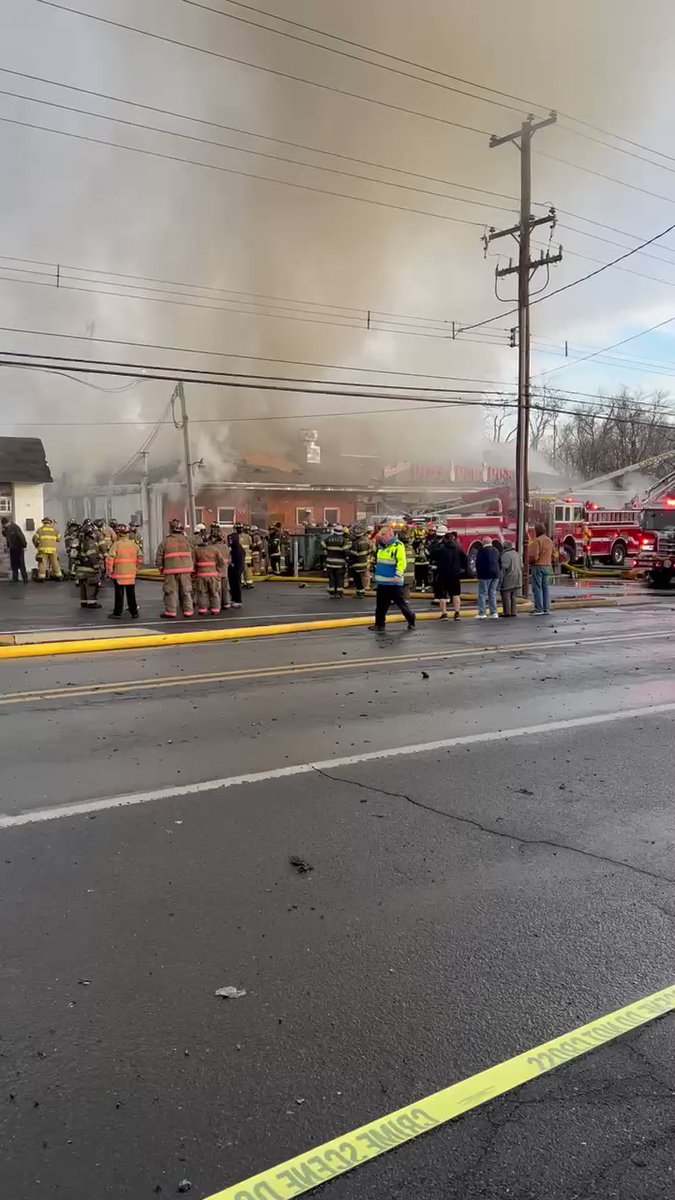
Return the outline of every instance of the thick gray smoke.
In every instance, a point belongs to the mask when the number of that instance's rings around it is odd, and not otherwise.
[[[63,266],[57,290],[54,266],[7,270],[0,284],[0,321],[4,327],[61,332],[93,338],[88,342],[5,334],[5,348],[273,374],[412,385],[399,371],[449,377],[447,387],[479,389],[475,380],[515,381],[515,354],[505,346],[512,315],[456,341],[411,318],[471,323],[501,310],[493,294],[495,257],[482,258],[482,224],[509,225],[515,218],[519,160],[510,146],[490,151],[486,136],[334,94],[17,0],[9,0],[1,22],[9,59],[22,70],[279,138],[453,182],[449,186],[151,114],[26,81],[25,93],[325,166],[478,201],[491,198],[459,187],[470,184],[504,194],[492,209],[287,164],[3,98],[3,116],[381,202],[382,207],[119,150],[10,124],[2,127],[5,169],[13,184],[5,193],[4,253]],[[650,79],[658,76],[667,56],[660,23],[625,0],[573,1],[562,9],[459,0],[450,10],[429,0],[418,4],[412,29],[407,0],[349,0],[338,6],[300,4],[288,15],[591,120],[663,145],[663,105],[649,89],[628,87],[650,62]],[[480,408],[409,409],[414,403],[188,387],[195,459],[203,459],[202,479],[229,478],[240,454],[256,450],[302,460],[301,428],[317,428],[324,460],[334,459],[340,479],[365,479],[371,461],[481,461],[486,430]],[[41,432],[54,473],[82,483],[114,473],[133,454],[164,410],[172,385],[91,377],[86,385],[51,375],[5,370],[5,432]],[[525,111],[497,108],[207,14],[173,0],[152,0],[139,12],[128,0],[115,6],[115,18],[327,84],[500,134],[516,129]],[[568,337],[595,344],[657,310],[664,289],[643,279],[610,273],[533,311],[534,332],[556,348]],[[666,206],[538,155],[534,159],[534,200],[597,218],[609,197],[616,226],[648,233],[665,223]],[[636,163],[558,128],[538,134],[536,149],[630,179]],[[556,231],[571,252],[553,279],[557,287],[591,268],[578,254],[606,258],[617,252],[581,235]],[[151,446],[153,466],[180,459],[181,435],[169,424]],[[177,347],[175,351],[100,343],[93,336]],[[149,290],[128,289],[114,271],[145,277]],[[257,361],[185,353],[185,348],[262,357]],[[612,63],[612,74],[599,85],[598,59]],[[535,372],[561,361],[543,354],[535,359]],[[263,359],[291,359],[309,365],[276,367]],[[87,0],[90,11],[112,15],[102,0]],[[300,419],[251,421],[283,414]]]

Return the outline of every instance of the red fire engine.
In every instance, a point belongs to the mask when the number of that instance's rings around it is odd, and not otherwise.
[[[638,553],[641,544],[642,530],[642,510],[637,508],[606,509],[594,504],[568,499],[553,504],[553,536],[556,546],[565,550],[568,560],[572,563],[582,560],[584,550],[584,527],[588,526],[591,531],[590,548],[591,558],[622,567],[627,558]]]
[[[670,472],[647,492],[644,499],[642,536],[638,553],[632,565],[651,584],[655,586],[668,587],[675,574],[675,497],[672,493],[675,483],[675,472]]]

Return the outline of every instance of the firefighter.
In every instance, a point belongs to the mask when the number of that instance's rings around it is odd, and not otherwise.
[[[132,540],[135,541],[139,548],[141,553],[141,564],[143,560],[144,549],[142,528],[134,522],[130,522],[129,527],[129,534]],[[117,532],[119,537],[119,526]]]
[[[169,534],[158,546],[156,557],[156,566],[162,572],[165,610],[162,616],[166,618],[176,618],[179,600],[184,617],[193,617],[192,583],[191,579],[194,566],[193,550],[185,533],[183,523],[176,518],[169,522]]]
[[[409,596],[415,581],[415,572],[414,557],[411,550],[409,529],[405,526],[397,531],[397,535],[398,539],[404,548],[406,559],[406,564],[404,574],[404,588],[407,596]]]
[[[251,529],[251,567],[253,575],[259,575],[263,574],[262,565],[262,543],[259,529],[254,525]]]
[[[38,579],[43,582],[47,578],[62,580],[63,576],[58,556],[58,544],[60,540],[60,534],[53,520],[45,516],[40,527],[33,536],[33,543],[35,547],[38,566]]]
[[[80,529],[80,524],[75,519],[71,518],[67,523],[64,535],[64,548],[66,552],[68,565],[67,572],[69,578],[76,579],[75,568],[75,563],[78,548]],[[98,539],[98,531],[94,527],[94,536]]]
[[[214,522],[210,526],[208,538],[209,542],[216,547],[219,552],[222,564],[219,568],[220,586],[220,607],[222,611],[231,608],[230,588],[228,576],[229,556],[229,548],[218,523]]]
[[[349,542],[344,533],[343,526],[338,523],[324,540],[322,544],[326,554],[326,568],[328,579],[328,594],[333,598],[342,598],[344,590],[345,570],[347,563],[347,558]]]
[[[133,619],[138,619],[139,613],[135,590],[137,572],[143,561],[143,554],[140,546],[132,534],[131,528],[123,524],[117,524],[115,539],[109,551],[106,567],[109,577],[114,581],[114,608],[108,619],[122,619],[124,600],[126,596],[128,610]]]
[[[593,532],[591,526],[586,523],[583,527],[582,533],[583,555],[583,564],[585,568],[592,569],[593,564],[592,555],[592,544]]]
[[[248,526],[237,525],[235,528],[239,535],[239,541],[244,553],[243,587],[248,590],[252,589],[254,586],[252,574],[252,562],[253,558],[252,547],[252,539],[250,530]]]
[[[269,530],[268,543],[268,549],[271,573],[279,575],[281,572],[281,523],[278,523]]]
[[[356,528],[353,532],[349,553],[349,566],[356,596],[362,598],[365,594],[368,565],[369,541],[364,531]]]
[[[86,518],[79,529],[74,552],[69,558],[74,577],[79,586],[81,608],[100,609],[101,605],[97,599],[102,574],[104,570],[104,561],[96,529],[92,521]]]
[[[429,578],[429,559],[427,539],[423,530],[417,530],[413,538],[413,548],[415,583],[416,589],[423,592],[427,590]]]
[[[198,535],[194,548],[195,571],[194,576],[194,587],[197,610],[200,615],[206,615],[209,611],[214,615],[219,615],[221,610],[221,572],[225,567],[225,558],[217,543],[210,541],[205,530]]]

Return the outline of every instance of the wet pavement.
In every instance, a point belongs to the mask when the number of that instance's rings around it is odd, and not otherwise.
[[[675,638],[673,606],[567,611],[547,620],[429,622],[410,635],[397,626],[381,639],[362,629],[156,651],[0,664],[0,814],[43,814],[38,824],[2,827],[0,1113],[3,1160],[0,1200],[128,1200],[175,1195],[184,1178],[198,1198],[674,982],[675,832],[671,795]],[[420,1196],[427,1200],[652,1200],[673,1194],[672,1138],[675,1131],[675,1016],[667,1016],[325,1186],[327,1200]],[[87,807],[87,803],[141,794],[134,807]],[[320,760],[323,766],[286,778],[274,771]],[[234,787],[211,783],[249,772],[259,777]],[[247,991],[230,1002],[213,994],[227,984]],[[414,754],[416,744],[449,740],[456,743]],[[289,860],[298,855],[313,868],[300,875]],[[85,807],[78,815],[61,815],[73,801]]]

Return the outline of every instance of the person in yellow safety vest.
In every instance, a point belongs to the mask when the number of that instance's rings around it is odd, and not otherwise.
[[[252,538],[249,528],[238,524],[235,529],[239,534],[239,541],[244,553],[244,568],[242,581],[244,589],[250,589],[254,588],[252,570]]]
[[[184,617],[193,617],[192,576],[194,565],[193,549],[185,533],[183,523],[177,519],[172,519],[169,525],[169,534],[158,546],[156,557],[156,566],[162,574],[165,610],[162,616],[166,618],[176,618],[179,600]]]
[[[398,607],[406,619],[409,630],[414,630],[416,621],[415,613],[409,606],[404,587],[404,580],[406,564],[406,550],[391,526],[385,526],[380,531],[378,538],[379,546],[377,555],[375,576],[376,592],[376,603],[375,624],[369,627],[370,631],[384,632],[387,612],[392,602]]]
[[[135,589],[137,572],[143,561],[142,550],[126,525],[117,524],[115,539],[109,551],[106,564],[108,576],[114,581],[114,608],[108,619],[122,619],[125,594],[129,613],[134,619],[138,619],[139,612]]]
[[[45,516],[40,527],[33,536],[33,543],[35,547],[38,566],[38,579],[43,582],[47,577],[57,580],[62,580],[63,576],[59,560],[57,547],[60,540],[60,534],[52,519]]]
[[[593,532],[590,525],[585,524],[582,532],[583,554],[583,562],[585,568],[591,569],[593,565],[592,556],[592,544]]]
[[[218,544],[209,540],[206,529],[199,536],[194,547],[195,570],[194,577],[194,587],[197,610],[200,615],[206,615],[209,610],[214,615],[220,615],[222,598],[221,587],[221,571],[226,567],[226,560]]]

